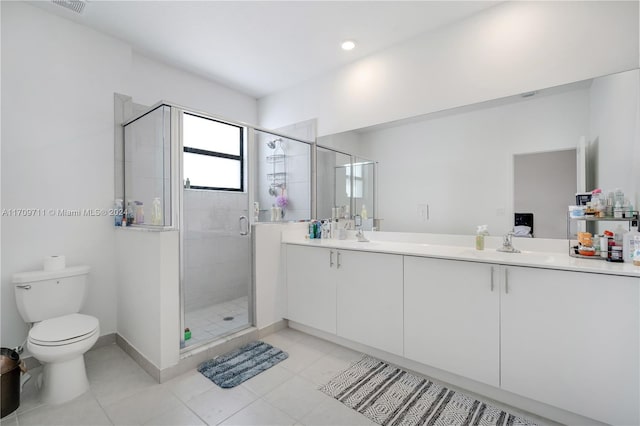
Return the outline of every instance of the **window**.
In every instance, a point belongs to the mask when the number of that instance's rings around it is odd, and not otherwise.
[[[346,166],[346,193],[348,197],[352,197],[351,190],[351,181],[353,181],[353,198],[363,198],[364,183],[363,182],[363,170],[364,168],[362,164],[354,163],[354,164]]]
[[[244,191],[244,175],[243,142],[244,128],[242,127],[187,113],[183,113],[183,175],[185,180],[189,178],[190,188],[201,189],[235,191]]]

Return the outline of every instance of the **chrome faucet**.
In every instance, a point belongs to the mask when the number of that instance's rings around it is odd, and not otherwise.
[[[497,251],[501,252],[512,253],[520,253],[520,250],[514,248],[512,244],[512,237],[514,236],[514,232],[513,231],[509,231],[508,233],[504,235],[503,240],[503,246],[497,249]]]
[[[362,228],[360,227],[357,231],[355,236],[356,236],[358,242],[369,242],[369,241],[364,235]]]

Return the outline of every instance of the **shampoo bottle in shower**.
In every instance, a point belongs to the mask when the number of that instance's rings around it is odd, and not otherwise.
[[[159,196],[153,199],[151,217],[152,225],[163,225],[163,221],[161,203]]]

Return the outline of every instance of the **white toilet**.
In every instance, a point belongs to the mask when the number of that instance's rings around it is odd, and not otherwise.
[[[78,313],[84,303],[87,289],[87,276],[90,266],[76,266],[54,271],[36,271],[13,274],[17,307],[25,322],[34,323],[28,335],[27,344],[28,351],[43,364],[43,372],[41,378],[41,398],[44,403],[59,404],[75,398],[89,389],[83,354],[94,345],[100,334],[98,318]]]

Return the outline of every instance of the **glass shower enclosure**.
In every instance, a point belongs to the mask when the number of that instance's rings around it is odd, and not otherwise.
[[[171,104],[161,102],[124,123],[123,174],[123,203],[134,214],[130,225],[150,231],[179,230],[180,292],[180,333],[176,338],[183,352],[220,339],[254,324],[253,250],[251,225],[257,222],[307,220],[311,217],[311,143]]]
[[[192,347],[217,339],[252,324],[252,249],[248,214],[250,193],[248,140],[249,130],[246,126],[173,105],[163,103],[153,107],[124,125],[124,181],[125,205],[133,214],[132,226],[151,230],[178,229],[180,234],[179,254],[180,262],[180,293],[181,317],[180,336],[175,336],[182,349]]]

